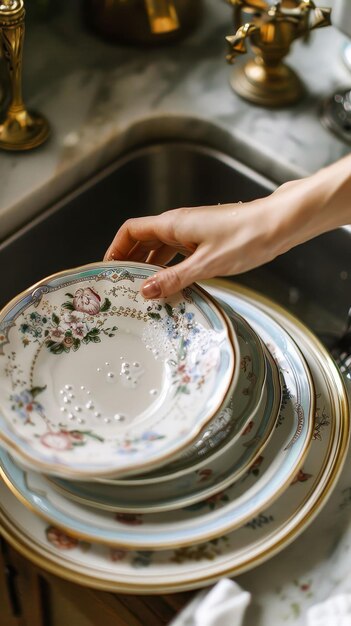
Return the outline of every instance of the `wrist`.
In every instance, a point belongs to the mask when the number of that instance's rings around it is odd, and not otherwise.
[[[333,164],[321,170],[314,175],[320,190],[320,211],[321,225],[323,228],[322,233],[350,223],[351,219],[351,205],[350,201],[351,195],[351,155],[348,156]]]
[[[277,227],[276,238],[279,243],[279,255],[295,246],[323,233],[349,223],[351,219],[351,207],[349,199],[351,195],[351,155],[344,159],[304,179],[287,183],[280,188],[273,195],[276,199]]]

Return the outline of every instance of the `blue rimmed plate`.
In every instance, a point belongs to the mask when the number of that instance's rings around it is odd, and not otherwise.
[[[140,294],[141,283],[160,269],[146,264],[114,262],[94,264],[66,271],[45,279],[17,297],[4,308],[0,315],[0,441],[38,470],[76,479],[87,477],[125,474],[160,465],[189,445],[220,408],[237,381],[240,361],[238,343],[228,321],[214,301],[200,288],[192,286],[168,300],[146,301]]]

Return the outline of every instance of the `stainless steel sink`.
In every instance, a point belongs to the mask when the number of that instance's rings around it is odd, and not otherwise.
[[[273,183],[237,161],[210,148],[194,144],[173,142],[147,145],[120,158],[72,193],[47,210],[0,246],[1,306],[17,293],[44,276],[62,269],[101,259],[116,230],[127,217],[155,214],[175,207],[249,200],[269,194],[275,187]],[[351,233],[346,229],[339,229],[296,248],[266,266],[235,278],[239,282],[249,285],[274,298],[301,317],[310,327],[327,340],[342,333],[351,301]]]

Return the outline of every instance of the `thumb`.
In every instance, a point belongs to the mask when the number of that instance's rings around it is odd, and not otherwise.
[[[141,290],[143,297],[147,299],[155,299],[170,296],[183,289],[199,278],[198,273],[196,270],[196,260],[194,257],[197,255],[193,255],[174,266],[163,269],[158,272],[143,283]]]

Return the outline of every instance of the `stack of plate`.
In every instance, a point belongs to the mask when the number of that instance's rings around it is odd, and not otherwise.
[[[3,534],[16,548],[39,565],[62,576],[96,587],[133,593],[163,593],[195,588],[254,567],[286,546],[312,521],[334,486],[346,455],[349,433],[348,401],[339,371],[319,341],[297,319],[256,294],[225,281],[210,282],[205,290],[195,285],[167,301],[146,302],[140,295],[140,284],[159,268],[137,263],[92,264],[49,277],[9,303],[0,315],[0,406],[1,520]]]

